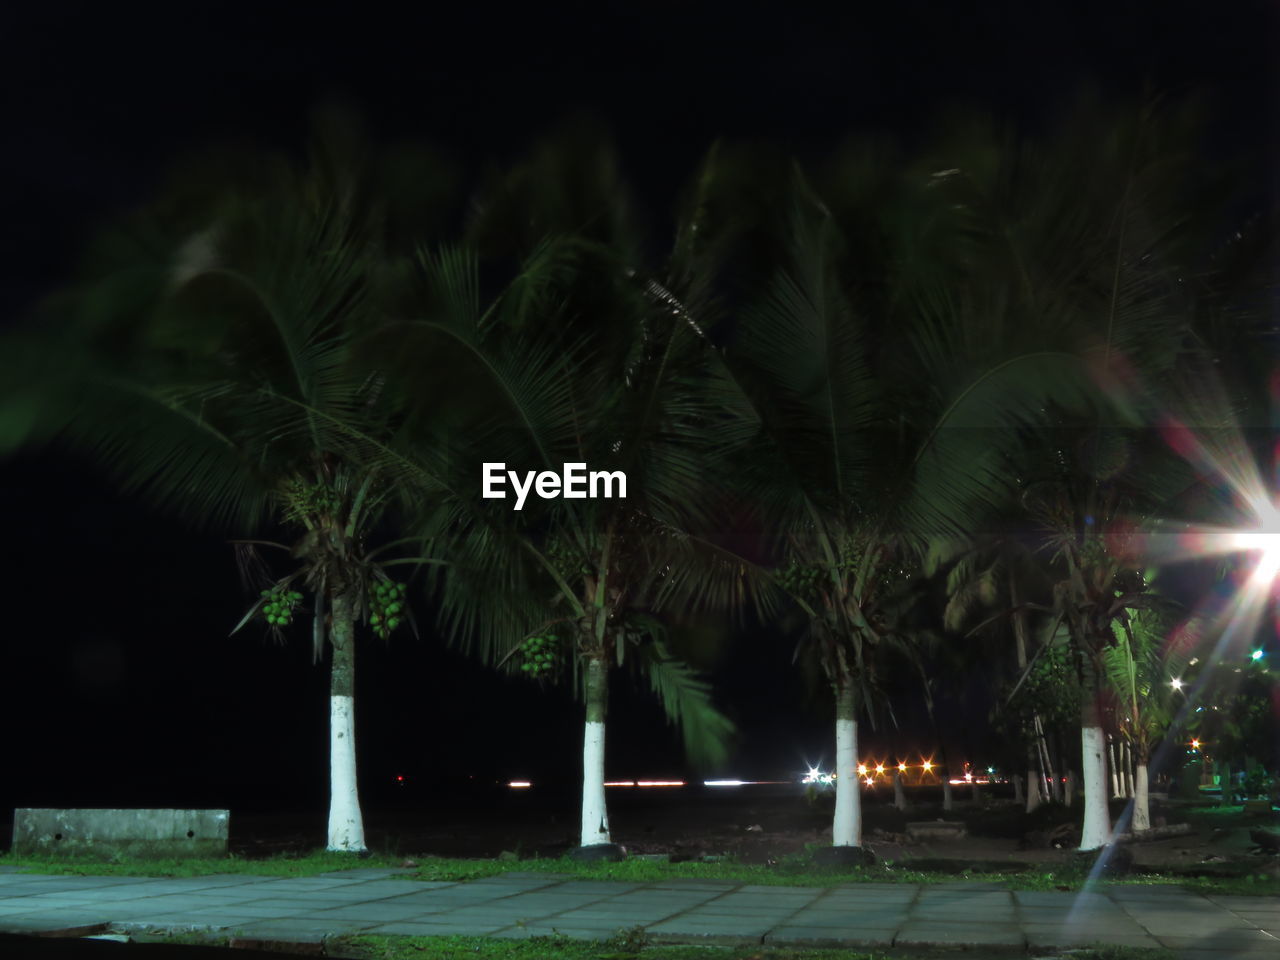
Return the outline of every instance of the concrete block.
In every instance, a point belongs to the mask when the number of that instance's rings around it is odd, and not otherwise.
[[[229,810],[123,809],[49,809],[19,808],[14,811],[13,851],[16,855],[123,856],[142,858],[221,857],[227,854]]]

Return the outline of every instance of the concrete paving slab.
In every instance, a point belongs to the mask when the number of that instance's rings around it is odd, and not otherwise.
[[[264,897],[249,902],[256,906],[273,908],[285,911],[300,909],[320,910],[352,905],[361,902],[348,899],[339,899],[327,896],[321,897],[300,896],[296,895]],[[232,905],[227,909],[235,909],[237,905]]]
[[[65,902],[90,898],[96,902],[105,902],[133,900],[149,896],[144,886],[128,886],[126,887],[88,888],[76,888],[64,890],[55,890],[31,895],[27,899],[38,899],[44,902]]]
[[[98,913],[65,911],[57,915],[23,916],[11,916],[0,919],[0,933],[38,934],[42,935],[65,930],[68,936],[85,936],[92,932],[104,932],[108,925],[106,919]]]
[[[602,896],[615,895],[638,889],[643,885],[638,883],[605,881],[581,881],[573,881],[557,882],[547,891],[559,894],[598,894]]]
[[[1191,915],[1164,914],[1155,916],[1147,915],[1133,915],[1136,921],[1149,929],[1156,930],[1179,930],[1202,931],[1238,929],[1247,929],[1252,927],[1248,922],[1232,913],[1224,911],[1218,914]]]
[[[1179,948],[1190,947],[1202,948],[1211,947],[1220,950],[1233,950],[1237,947],[1257,947],[1270,946],[1276,956],[1280,956],[1280,941],[1263,931],[1256,929],[1233,929],[1233,931],[1214,931],[1197,933],[1181,932],[1151,931],[1152,935],[1165,947]]]
[[[273,893],[285,890],[307,892],[326,890],[352,890],[361,886],[360,881],[349,878],[317,877],[268,878],[258,881],[254,886],[259,889]]]
[[[33,908],[30,902],[6,901],[0,903],[0,917],[11,915],[29,915],[37,911],[38,908]]]
[[[785,921],[789,924],[824,927],[857,928],[861,926],[876,927],[898,927],[907,921],[908,915],[905,910],[856,913],[841,911],[806,909],[797,912]]]
[[[1175,900],[1200,899],[1201,895],[1173,885],[1139,884],[1110,886],[1105,894],[1116,901],[1133,900]]]
[[[418,906],[410,905],[392,905],[378,902],[348,906],[316,911],[309,911],[299,914],[311,918],[319,918],[339,920],[354,919],[368,919],[379,923],[418,919],[433,916]]]
[[[262,898],[262,892],[232,888],[219,887],[219,888],[198,889],[186,891],[174,891],[173,893],[160,895],[164,897],[173,896],[189,899],[193,903],[204,903],[208,904],[219,903],[231,904],[257,901]]]
[[[1036,905],[1064,905],[1069,907],[1077,905],[1099,904],[1107,906],[1113,905],[1114,901],[1105,894],[1088,891],[1073,892],[1055,891],[1012,891],[1012,896],[1015,901],[1021,904]]]
[[[416,881],[399,879],[376,879],[358,883],[350,888],[353,894],[367,900],[371,900],[401,895],[408,893],[422,892],[423,888],[421,884]]]
[[[609,902],[610,898],[605,897],[604,892],[578,894],[555,892],[534,891],[517,895],[506,899],[506,901],[559,910],[571,908],[576,906],[604,902]]]
[[[579,913],[541,917],[530,917],[518,926],[524,926],[533,924],[554,925],[591,930],[604,930],[633,929],[639,926],[648,926],[632,918],[615,916],[593,915],[585,916]]]
[[[230,908],[217,907],[183,911],[182,915],[198,919],[207,917],[228,918],[243,918],[245,921],[276,918],[309,917],[324,913],[312,910],[302,901],[292,908],[283,908],[276,906],[240,905]]]
[[[892,901],[861,901],[830,897],[819,897],[802,905],[800,909],[811,910],[837,911],[857,915],[867,915],[886,912],[906,912],[911,906],[913,902],[908,900]]]
[[[244,924],[237,930],[245,936],[265,939],[286,940],[307,935],[322,937],[356,932],[378,925],[372,922],[349,920],[328,920],[309,918],[282,918],[265,920]]]
[[[580,922],[588,926],[593,926],[607,922],[630,928],[639,925],[648,926],[665,920],[674,915],[675,911],[612,910],[602,911],[587,908],[579,910],[568,911],[552,916],[557,920]]]
[[[1233,910],[1241,910],[1252,911],[1260,909],[1272,909],[1280,912],[1280,900],[1275,897],[1228,895],[1209,894],[1204,896],[1204,899]]]

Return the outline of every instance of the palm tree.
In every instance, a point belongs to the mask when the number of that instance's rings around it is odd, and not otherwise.
[[[420,523],[427,552],[451,559],[436,575],[442,630],[455,642],[489,663],[573,685],[585,703],[581,835],[582,856],[615,856],[604,797],[604,742],[609,674],[626,664],[644,674],[695,761],[712,765],[723,760],[733,726],[714,706],[709,687],[672,651],[668,628],[677,614],[739,607],[753,590],[751,573],[740,560],[693,532],[708,525],[703,502],[714,410],[705,369],[713,355],[687,303],[656,278],[602,243],[579,236],[546,241],[524,258],[514,281],[486,300],[478,257],[462,249],[426,254],[418,262],[418,318],[389,325],[370,347],[389,371],[389,389],[404,397],[408,420],[421,422],[430,446],[445,452],[438,462],[447,494],[432,502]],[[612,479],[612,496],[543,499],[534,494],[515,509],[513,483],[503,471],[564,474],[565,465]],[[416,357],[432,355],[447,373],[445,385],[417,378]],[[504,466],[489,468],[506,499],[483,497],[482,465],[500,460]],[[435,399],[444,388],[454,400],[443,413]]]
[[[865,290],[851,269],[843,239],[828,208],[797,178],[790,220],[791,258],[753,307],[743,313],[725,353],[740,395],[743,441],[735,465],[736,476],[758,507],[758,526],[773,533],[772,552],[781,558],[778,579],[796,600],[806,621],[805,648],[817,659],[831,685],[836,705],[837,792],[832,857],[860,860],[860,815],[856,781],[856,714],[876,703],[876,651],[895,636],[890,595],[916,573],[930,541],[980,530],[1007,490],[1001,451],[1053,396],[1079,391],[1079,370],[1050,350],[1023,350],[1016,336],[994,343],[982,330],[996,330],[1009,318],[944,292],[943,273],[897,257],[930,247],[934,225],[949,226],[945,217],[883,217],[895,227],[858,248],[889,248],[882,261],[857,265],[881,279]],[[892,212],[927,206],[930,178],[908,175],[880,202]]]
[[[380,402],[381,380],[351,373],[351,338],[370,328],[377,314],[369,286],[370,238],[322,162],[300,175],[268,158],[257,166],[266,182],[217,190],[158,205],[159,214],[140,215],[106,244],[92,279],[50,302],[43,329],[21,339],[11,397],[40,396],[42,414],[31,422],[26,442],[52,440],[104,464],[121,484],[192,524],[236,536],[254,586],[265,588],[247,616],[261,615],[278,632],[296,617],[304,588],[314,597],[313,639],[317,658],[328,650],[330,659],[330,796],[327,844],[333,850],[364,852],[363,819],[358,795],[353,704],[356,626],[367,617],[379,583],[390,583],[367,541],[397,497],[424,495],[420,477],[392,447],[396,423]],[[294,570],[277,580],[249,554],[259,546],[279,546],[292,558]],[[293,543],[254,538],[266,527],[295,532]]]

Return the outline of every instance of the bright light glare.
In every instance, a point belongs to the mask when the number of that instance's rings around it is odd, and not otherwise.
[[[899,763],[898,768],[899,772],[907,772],[907,763]]]
[[[1180,691],[1183,687],[1183,681],[1179,678],[1175,678],[1170,681],[1171,688],[1176,691]]]
[[[1263,656],[1263,652],[1261,649],[1257,649],[1252,652],[1251,657],[1252,661],[1259,661]]]
[[[735,787],[742,786],[748,782],[734,779],[728,780],[704,780],[704,786],[713,787]]]
[[[654,780],[652,781],[636,781],[636,787],[682,787],[686,785],[684,780]]]
[[[874,786],[874,781],[872,777],[867,777],[865,781],[865,785],[869,787]]]
[[[1192,748],[1198,750],[1200,747],[1200,741],[1197,739],[1192,739],[1191,744]]]
[[[866,776],[868,771],[867,765],[864,763],[860,763],[858,766],[857,771],[860,776]]]
[[[876,769],[876,774],[883,774],[885,770],[884,764],[877,764]]]
[[[634,781],[628,781],[606,781],[603,785],[606,787],[630,787],[635,786]]]
[[[508,782],[508,787],[514,789],[522,789],[531,787],[531,781],[516,780]]]
[[[932,771],[933,765],[930,761],[924,761],[922,765],[923,770],[926,772]]]

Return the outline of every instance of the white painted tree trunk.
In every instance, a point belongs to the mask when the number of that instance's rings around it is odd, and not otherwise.
[[[949,813],[953,808],[953,801],[952,786],[950,780],[950,771],[945,771],[943,778],[943,810]]]
[[[1112,798],[1118,798],[1122,795],[1122,791],[1119,778],[1118,747],[1114,740],[1109,740],[1108,745],[1111,791]]]
[[[894,796],[895,807],[900,811],[905,811],[907,806],[900,770],[895,770],[893,776]]]
[[[331,795],[328,823],[328,850],[362,852],[365,848],[362,818],[356,779],[357,769],[354,734],[354,697],[338,695],[330,697],[330,739]]]
[[[1134,805],[1132,824],[1132,831],[1136,833],[1150,829],[1148,765],[1143,762],[1138,762],[1136,769]]]
[[[327,835],[327,850],[365,853],[366,847],[361,806],[359,802],[355,743],[354,692],[354,623],[350,596],[340,595],[333,598],[330,644],[332,649],[330,711],[330,800]]]
[[[1110,835],[1110,826],[1107,800],[1106,741],[1104,732],[1100,724],[1082,724],[1081,734],[1084,798],[1084,817],[1080,850],[1085,851],[1098,849],[1107,843]]]
[[[587,665],[586,692],[586,716],[583,753],[583,772],[580,846],[587,847],[611,842],[604,788],[605,772],[605,720],[607,700],[607,669],[601,659],[590,659]]]
[[[836,709],[836,798],[833,825],[833,846],[861,846],[861,819],[859,786],[857,770],[857,734],[852,687],[847,684],[838,689]]]

